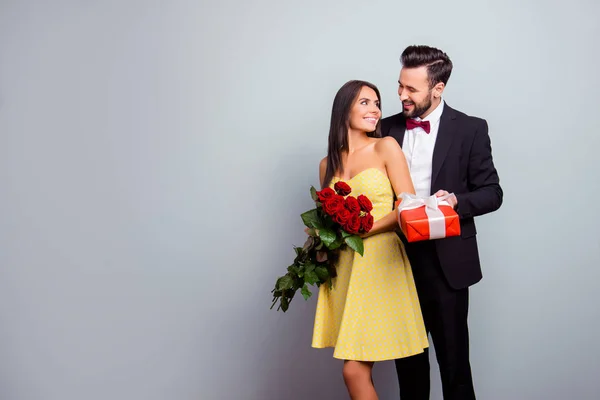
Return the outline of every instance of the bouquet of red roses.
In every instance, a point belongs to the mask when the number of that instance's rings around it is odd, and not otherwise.
[[[312,294],[307,285],[314,285],[319,286],[327,282],[331,283],[331,278],[336,277],[335,264],[340,250],[347,246],[362,256],[364,252],[363,241],[359,235],[371,231],[373,224],[373,217],[370,213],[373,207],[371,202],[364,194],[356,197],[350,196],[351,188],[347,183],[340,181],[335,183],[334,188],[328,188],[318,191],[312,186],[310,190],[312,198],[317,207],[300,215],[306,227],[309,235],[303,247],[295,247],[296,256],[292,265],[288,267],[285,275],[278,278],[273,291],[273,302],[272,309],[279,300],[279,306],[277,310],[287,311],[288,307],[296,292],[300,289],[306,301]]]

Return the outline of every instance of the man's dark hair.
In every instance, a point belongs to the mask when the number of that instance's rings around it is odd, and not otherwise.
[[[402,65],[407,68],[417,68],[426,66],[431,88],[437,84],[437,83],[442,82],[446,85],[451,75],[453,65],[448,55],[439,49],[423,45],[411,45],[404,50],[400,58]]]

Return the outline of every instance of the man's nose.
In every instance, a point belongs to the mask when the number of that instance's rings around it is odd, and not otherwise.
[[[400,89],[398,91],[399,96],[401,101],[404,101],[408,99],[408,95],[406,90]]]

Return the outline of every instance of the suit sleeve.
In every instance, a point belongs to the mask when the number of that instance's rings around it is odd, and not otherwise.
[[[481,120],[477,126],[468,160],[467,184],[469,192],[456,195],[458,201],[457,212],[461,218],[471,218],[495,211],[501,206],[503,199],[503,192],[499,182],[499,177],[493,162],[491,142],[488,132],[488,125],[485,120]]]

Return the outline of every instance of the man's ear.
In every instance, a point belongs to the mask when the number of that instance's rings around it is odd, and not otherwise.
[[[446,85],[442,82],[438,82],[434,87],[433,89],[433,93],[435,98],[439,98],[442,96],[445,86]]]

